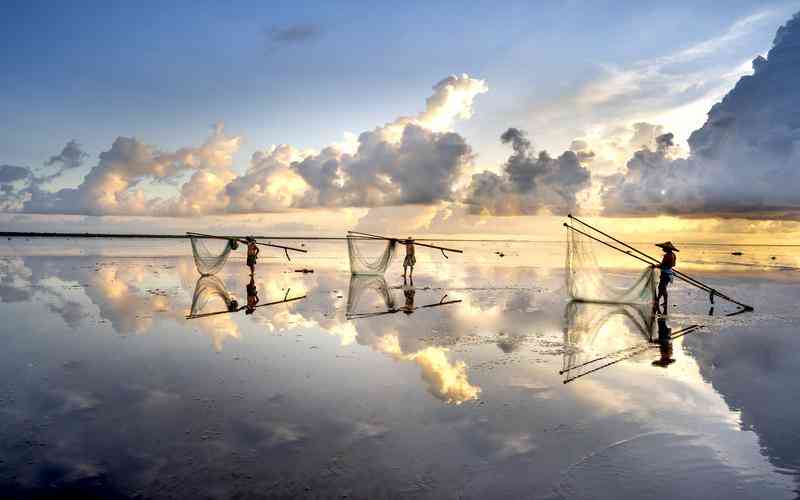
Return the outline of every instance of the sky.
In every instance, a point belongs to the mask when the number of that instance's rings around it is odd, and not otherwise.
[[[800,100],[800,23],[792,21],[800,2],[503,2],[406,2],[402,4],[355,2],[208,2],[3,2],[0,6],[0,69],[0,230],[31,231],[181,232],[201,228],[279,234],[339,234],[349,228],[396,228],[421,234],[490,234],[547,237],[557,233],[556,219],[572,211],[623,231],[643,219],[652,233],[673,232],[684,239],[794,242],[800,234],[799,122],[792,110]]]

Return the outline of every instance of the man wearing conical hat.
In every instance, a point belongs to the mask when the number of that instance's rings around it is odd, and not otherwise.
[[[661,298],[663,298],[663,314],[667,314],[668,300],[668,293],[667,288],[672,281],[674,273],[673,269],[676,264],[676,254],[679,250],[673,245],[671,241],[655,244],[663,250],[664,254],[660,265],[658,266],[660,270],[660,277],[657,292],[655,307],[657,309]]]

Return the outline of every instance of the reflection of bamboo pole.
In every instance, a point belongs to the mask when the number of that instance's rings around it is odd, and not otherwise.
[[[243,306],[231,311],[219,311],[207,313],[197,314],[194,315],[190,314],[185,316],[186,319],[195,319],[212,316],[223,314],[231,314],[242,310],[247,308],[247,306]],[[281,300],[271,302],[257,305],[252,308],[256,308],[290,302],[298,300],[305,299],[307,295],[302,295],[304,296],[289,298],[285,298]]]
[[[446,251],[458,253],[463,253],[462,250],[444,247],[439,246],[430,244],[420,243],[415,240],[410,240],[395,238],[391,238],[367,233],[363,233],[354,231],[348,231],[348,233],[366,237],[370,238],[402,242],[411,242],[415,245],[425,247]]]
[[[581,367],[616,355],[623,354],[621,358],[612,361],[575,376],[566,379],[562,382],[566,384],[582,377],[611,366],[620,362],[631,358],[647,350],[656,345],[648,344],[637,349],[631,347],[585,363],[565,370],[561,370],[558,374],[563,374],[567,372]],[[670,341],[695,331],[704,327],[701,325],[692,325],[670,335]],[[636,349],[633,352],[628,352],[632,349]]]
[[[711,293],[713,298],[714,294],[720,297],[744,308],[745,310],[752,311],[753,307],[737,301],[700,281],[677,270],[673,269],[673,273],[684,281],[695,286]],[[568,213],[568,218],[574,220],[583,225],[610,239],[639,254],[649,260],[651,264],[660,265],[659,261],[651,256],[627,244],[575,217]],[[624,253],[636,257],[629,252],[619,249],[616,249]],[[598,241],[601,240],[594,238]]]
[[[388,309],[390,310],[371,313],[352,313],[346,314],[346,319],[355,319],[378,316],[389,314],[393,314],[404,311],[412,312],[418,309],[429,308],[463,302],[462,299],[444,301],[444,296],[442,301],[430,304],[415,307],[411,309],[398,308]]]
[[[192,232],[188,232],[185,234],[192,236],[198,236],[206,238],[215,239],[235,240],[241,243],[247,244],[247,240],[243,237],[239,236],[225,236],[211,235],[199,233]],[[273,247],[305,253],[307,253],[307,250],[298,248],[281,245],[270,243],[265,243],[257,241],[256,240],[256,244],[264,246],[268,246]]]
[[[609,364],[605,365],[571,378],[567,382],[593,372],[622,360],[623,359],[628,359],[637,353],[642,351],[651,346],[651,343],[646,346],[642,346],[640,349],[635,346],[622,349],[580,364],[568,367],[559,371],[559,375],[562,375],[568,372],[609,358],[614,356],[627,354],[632,350],[637,349],[636,353],[632,353],[628,356],[615,361]],[[693,332],[698,329],[703,328],[703,326],[695,324],[677,331],[670,336],[670,340],[672,340]]]

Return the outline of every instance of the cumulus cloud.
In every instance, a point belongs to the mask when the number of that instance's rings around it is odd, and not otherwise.
[[[800,172],[797,168],[800,157],[800,125],[793,110],[800,97],[800,13],[779,29],[767,58],[759,57],[753,61],[753,74],[742,77],[722,101],[713,106],[704,125],[689,137],[690,154],[685,158],[676,158],[672,151],[671,136],[658,135],[662,142],[648,145],[638,151],[628,163],[626,173],[608,177],[604,183],[602,195],[606,213],[616,215],[638,215],[654,213],[666,213],[684,216],[711,215],[751,218],[800,218]]]
[[[384,125],[318,151],[304,150],[285,144],[255,152],[244,175],[234,171],[232,157],[240,148],[241,138],[226,136],[221,125],[216,126],[212,135],[201,146],[182,148],[174,152],[164,151],[131,137],[118,137],[109,149],[99,155],[99,161],[88,173],[79,186],[52,192],[42,189],[43,179],[37,179],[23,189],[5,190],[0,196],[6,210],[34,213],[54,213],[92,215],[147,215],[184,216],[208,214],[270,212],[301,208],[330,207],[365,207],[432,203],[454,199],[456,183],[465,173],[473,158],[472,150],[463,137],[451,130],[455,121],[472,116],[474,98],[488,90],[486,82],[464,75],[447,77],[435,85],[423,111],[415,116],[402,116]],[[86,156],[72,140],[59,155],[51,157],[47,164],[75,168]],[[178,195],[168,198],[148,197],[148,184],[180,184]],[[23,175],[8,167],[8,175]]]
[[[572,210],[576,207],[576,194],[589,186],[590,174],[588,170],[581,162],[591,160],[593,154],[587,150],[587,145],[579,141],[573,142],[572,146],[578,151],[570,150],[566,151],[556,158],[552,158],[546,151],[535,152],[523,131],[510,127],[501,137],[502,142],[512,146],[513,152],[503,166],[502,175],[487,171],[473,175],[471,183],[467,188],[464,202],[469,208],[471,212],[492,215],[507,215],[536,214],[545,209],[554,213],[562,213]]]
[[[53,213],[100,215],[158,215],[164,213],[187,215],[206,212],[226,204],[220,200],[226,183],[236,176],[231,172],[232,156],[239,148],[241,138],[225,136],[222,125],[217,125],[211,137],[200,146],[183,148],[173,152],[163,152],[152,146],[130,137],[118,137],[107,151],[100,153],[98,164],[92,168],[78,188],[66,188],[52,193],[43,191],[35,184],[26,191],[28,198],[23,207],[23,211],[34,213]],[[148,198],[142,186],[147,181],[168,181],[177,179],[186,172],[193,172],[191,178],[182,186],[180,196],[168,201]]]

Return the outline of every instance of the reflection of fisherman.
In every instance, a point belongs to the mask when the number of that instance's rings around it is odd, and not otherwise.
[[[247,237],[247,265],[250,269],[251,276],[254,273],[257,257],[259,253],[259,249],[254,238],[252,237]]]
[[[416,290],[413,286],[413,281],[410,286],[406,286],[405,279],[403,291],[405,299],[405,303],[400,309],[406,314],[412,314],[415,308],[414,303]]]
[[[672,332],[670,327],[668,326],[665,318],[660,318],[657,320],[658,326],[658,341],[660,352],[660,358],[652,362],[653,366],[667,367],[669,365],[676,361],[671,357],[673,353],[672,341],[671,336]]]
[[[246,285],[247,300],[247,304],[245,308],[245,314],[252,314],[255,310],[255,308],[259,301],[257,288],[254,281],[254,277],[251,273],[250,282]]]
[[[655,245],[663,249],[664,255],[661,264],[657,266],[660,270],[660,276],[657,293],[654,306],[657,310],[659,304],[659,300],[663,297],[663,313],[667,315],[668,299],[668,294],[667,287],[672,283],[674,274],[673,268],[676,266],[676,257],[675,252],[680,251],[669,241]]]
[[[416,262],[415,255],[415,251],[414,240],[410,237],[404,241],[406,252],[403,264],[404,271],[403,276],[405,279],[407,270],[410,266],[410,271],[409,275],[413,280],[413,274],[414,266]]]

